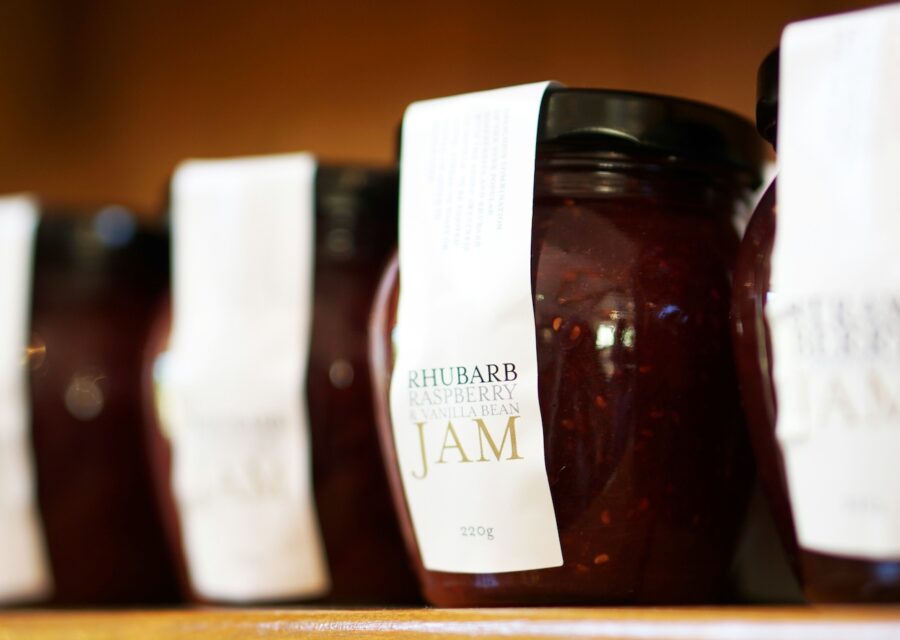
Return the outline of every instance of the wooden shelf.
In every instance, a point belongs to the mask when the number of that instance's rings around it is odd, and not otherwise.
[[[82,640],[173,638],[355,638],[581,638],[660,640],[713,640],[724,639],[757,640],[894,640],[900,638],[900,607],[788,607],[645,608],[447,609],[195,609],[156,611],[77,612],[59,611],[21,611],[0,613],[0,640],[16,640],[20,638]]]

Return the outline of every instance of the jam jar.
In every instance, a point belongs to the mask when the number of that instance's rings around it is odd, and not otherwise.
[[[775,181],[764,192],[746,228],[736,263],[732,305],[732,324],[740,388],[757,466],[759,480],[791,563],[797,568],[797,544],[790,507],[785,472],[775,435],[775,396],[769,367],[771,348],[764,311],[770,276],[770,261],[775,231]],[[757,83],[757,127],[760,135],[774,147],[776,139],[779,58],[777,49],[769,54],[759,68]]]
[[[353,604],[382,603],[414,603],[419,601],[415,578],[404,551],[400,531],[394,514],[376,432],[367,353],[367,320],[380,274],[397,239],[397,175],[395,170],[346,165],[319,165],[315,179],[315,251],[313,320],[306,390],[311,438],[313,487],[332,586],[325,600],[330,603]],[[169,301],[162,302],[145,356],[145,404],[155,426],[147,433],[153,461],[156,492],[166,516],[169,542],[178,560],[183,590],[194,601],[205,600],[192,586],[184,557],[179,521],[171,487],[171,447],[160,430],[154,402],[153,363],[167,345],[171,320]]]
[[[875,561],[833,556],[803,548],[797,539],[792,513],[782,452],[776,436],[777,401],[773,380],[773,352],[765,313],[767,299],[770,294],[771,260],[775,237],[777,216],[776,181],[772,182],[758,205],[748,225],[738,255],[732,306],[733,329],[740,384],[760,479],[788,554],[800,575],[804,594],[809,600],[819,602],[900,601],[900,560]],[[757,126],[760,134],[775,147],[777,141],[779,52],[776,48],[761,64],[758,79]]]
[[[484,575],[427,571],[422,564],[402,488],[391,431],[388,395],[394,349],[392,339],[401,275],[395,259],[383,277],[369,325],[381,441],[389,469],[394,499],[425,598],[438,606],[482,606],[621,603],[687,603],[719,600],[752,481],[752,462],[741,413],[729,333],[728,309],[733,262],[739,244],[732,217],[745,203],[758,179],[763,150],[751,124],[726,111],[682,99],[617,91],[549,89],[539,115],[532,227],[532,284],[540,407],[543,421],[545,461],[563,556],[562,567]]]
[[[32,432],[38,500],[52,569],[55,605],[175,602],[178,596],[176,577],[155,505],[143,441],[141,390],[142,353],[156,301],[167,283],[168,244],[164,234],[144,228],[130,211],[117,205],[88,211],[45,208],[36,233],[32,305],[32,338],[29,350]]]

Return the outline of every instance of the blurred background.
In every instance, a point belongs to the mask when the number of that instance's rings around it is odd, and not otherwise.
[[[405,106],[412,100],[554,78],[570,86],[608,87],[667,93],[710,102],[753,117],[756,68],[789,21],[881,3],[844,0],[759,0],[741,3],[701,0],[673,2],[576,0],[381,0],[132,1],[0,0],[0,193],[31,190],[51,201],[76,204],[120,201],[150,213],[162,203],[170,170],[181,158],[310,150],[329,158],[387,162],[393,157],[395,132]]]

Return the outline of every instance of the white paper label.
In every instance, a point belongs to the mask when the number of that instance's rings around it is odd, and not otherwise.
[[[29,435],[30,412],[28,402],[26,349],[29,332],[34,241],[38,216],[36,203],[28,196],[0,198],[0,603],[35,599],[49,594],[51,582],[42,528],[35,498],[33,463]]]
[[[305,386],[312,315],[314,159],[306,154],[183,163],[173,181],[173,326],[162,379],[163,415],[173,446],[172,484],[179,511],[185,553],[194,589],[206,598],[234,601],[274,600],[319,596],[328,589],[329,582],[311,486],[310,454]]]
[[[536,142],[539,110],[547,82],[415,103],[408,108],[403,121],[400,212],[400,247],[401,283],[396,334],[397,358],[391,385],[391,409],[394,438],[402,480],[424,566],[430,570],[467,573],[489,573],[537,569],[562,565],[562,555],[545,466],[542,421],[538,400],[535,326],[531,289],[531,235]]]
[[[772,334],[775,384],[778,398],[777,434],[783,450],[799,539],[804,547],[836,555],[870,558],[900,558],[900,309],[900,66],[900,7],[895,6],[790,25],[782,39],[779,132],[778,225],[772,260],[772,289],[767,312]]]

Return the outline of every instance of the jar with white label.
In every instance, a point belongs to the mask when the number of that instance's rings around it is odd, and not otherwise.
[[[500,337],[516,322],[528,322],[537,358],[537,395],[543,427],[543,457],[537,469],[546,474],[562,559],[538,569],[482,572],[426,569],[421,551],[425,541],[413,522],[398,459],[387,395],[396,355],[404,350],[405,326],[397,325],[398,267],[395,260],[383,278],[370,329],[381,434],[397,507],[426,600],[441,606],[707,602],[719,599],[752,479],[750,453],[742,420],[730,343],[728,315],[732,266],[739,242],[731,220],[759,181],[762,148],[751,124],[728,112],[695,102],[661,96],[613,91],[549,89],[542,100],[538,120],[530,247],[530,282],[525,282],[534,316],[495,318],[492,330]],[[460,436],[470,420],[453,418],[453,429],[442,420],[436,450],[423,438],[417,478],[452,468],[457,477],[502,465],[521,465],[524,422],[518,423],[519,452],[509,421],[503,437],[479,424],[474,449]],[[499,557],[535,534],[535,524],[519,523],[515,531],[502,530],[511,517],[501,503],[480,522],[463,522],[447,537],[444,567],[452,568],[454,549],[467,554],[473,539]],[[501,382],[477,386],[475,396],[490,399],[517,375],[507,364],[473,364],[450,370],[448,385],[486,376]],[[463,499],[475,503],[493,500],[494,487],[486,474],[477,489]],[[421,385],[447,369],[411,373],[410,384]],[[462,299],[457,301],[459,318],[481,312]],[[443,401],[442,393],[416,397],[428,404]],[[483,403],[492,414],[504,413],[503,405]],[[432,510],[449,510],[459,505],[443,503],[429,505]],[[453,344],[453,333],[430,337]],[[415,243],[417,238],[403,236],[401,220],[401,243]],[[485,264],[483,278],[491,279],[491,268]]]
[[[162,234],[145,228],[131,211],[118,205],[89,210],[43,209],[35,238],[31,310],[31,340],[28,348],[31,426],[37,496],[52,572],[54,604],[109,604],[174,602],[178,597],[176,577],[154,501],[143,436],[141,393],[142,354],[155,304],[166,283],[168,268],[167,238]]]
[[[799,499],[813,502],[815,496],[807,492],[800,496],[790,496],[785,466],[786,447],[797,446],[788,439],[780,443],[776,428],[779,413],[773,374],[778,352],[774,351],[767,312],[768,302],[777,296],[772,287],[771,277],[778,213],[774,181],[761,200],[748,225],[738,256],[735,278],[732,318],[740,383],[760,478],[788,554],[800,575],[805,596],[815,602],[900,601],[900,558],[867,552],[862,529],[866,527],[861,516],[855,552],[831,553],[810,546],[798,539],[796,513],[791,504]],[[778,132],[778,106],[779,50],[775,49],[764,61],[759,70],[757,126],[761,135],[774,146]],[[839,303],[830,310],[835,326],[845,323],[852,306]],[[874,321],[870,326],[861,324],[852,340],[866,341],[864,330],[879,331]],[[877,406],[877,392],[874,399],[862,393],[857,399],[863,405]],[[829,394],[836,399],[842,391],[836,377]],[[835,470],[822,465],[823,472],[833,476]],[[849,447],[845,463],[853,464]],[[852,428],[859,428],[859,423],[851,419]],[[878,309],[878,303],[869,302],[873,309]],[[812,279],[808,283],[811,288],[817,286]],[[824,339],[826,332],[822,331],[818,339]],[[834,500],[830,492],[825,500]],[[849,335],[837,340],[850,340]],[[887,299],[883,305],[894,304]]]
[[[145,357],[145,398],[151,425],[149,436],[157,494],[165,514],[170,544],[179,560],[183,591],[191,600],[211,602],[257,602],[315,600],[346,604],[413,603],[420,599],[392,507],[374,424],[366,347],[368,314],[382,268],[396,242],[397,175],[395,170],[361,166],[313,163],[302,175],[279,176],[282,169],[311,156],[295,154],[208,162],[210,176],[223,170],[230,185],[205,190],[193,204],[174,192],[175,206],[181,206],[173,231],[175,243],[183,242],[182,271],[175,270],[173,288],[210,260],[197,249],[217,235],[206,225],[189,230],[187,221],[200,202],[218,202],[229,227],[217,238],[242,244],[258,233],[267,244],[260,255],[220,257],[229,276],[223,280],[207,273],[206,287],[227,291],[237,277],[247,279],[249,290],[265,288],[271,268],[276,285],[298,290],[295,310],[277,309],[271,316],[288,332],[302,336],[302,350],[285,355],[305,370],[305,387],[298,386],[289,400],[303,415],[294,424],[304,434],[288,458],[301,461],[289,472],[312,480],[309,493],[277,504],[270,529],[283,528],[275,537],[262,539],[249,513],[268,496],[250,491],[250,469],[268,470],[285,448],[272,449],[261,420],[245,424],[248,434],[262,430],[259,444],[245,447],[244,454],[217,448],[229,438],[200,434],[198,441],[225,462],[212,462],[208,470],[223,480],[209,487],[207,501],[222,512],[241,516],[229,532],[186,538],[186,523],[197,517],[177,492],[174,459],[186,452],[185,442],[172,430],[179,427],[164,410],[173,400],[169,354],[173,316],[168,298],[158,312]],[[274,417],[280,408],[267,400],[268,384],[278,380],[252,367],[233,374],[245,382],[237,404],[218,408],[220,424],[240,417],[241,406],[256,403]],[[259,322],[253,341],[264,339],[268,324],[252,314],[267,312],[264,305],[249,309],[241,303],[247,315],[239,326],[250,331]],[[300,278],[288,268],[292,252],[309,261],[309,277]],[[218,309],[201,324],[212,334],[228,326]],[[189,473],[202,471],[196,458],[184,466]],[[200,392],[221,396],[214,381]],[[181,429],[194,430],[203,426],[196,420],[188,420]],[[261,230],[253,222],[280,217]],[[262,273],[248,274],[256,262],[265,263]],[[278,367],[276,356],[264,358],[267,366]],[[314,538],[304,541],[303,530],[314,530]],[[242,491],[228,491],[227,486],[242,486]],[[228,354],[212,355],[228,363]]]
[[[769,288],[770,261],[775,229],[775,181],[764,193],[747,226],[739,249],[735,272],[731,315],[740,387],[760,481],[776,525],[792,565],[798,567],[796,534],[793,524],[783,463],[775,435],[775,398],[770,369],[771,347],[764,311]],[[776,143],[778,92],[778,49],[768,55],[759,68],[757,88],[757,127],[761,136],[774,147]]]

